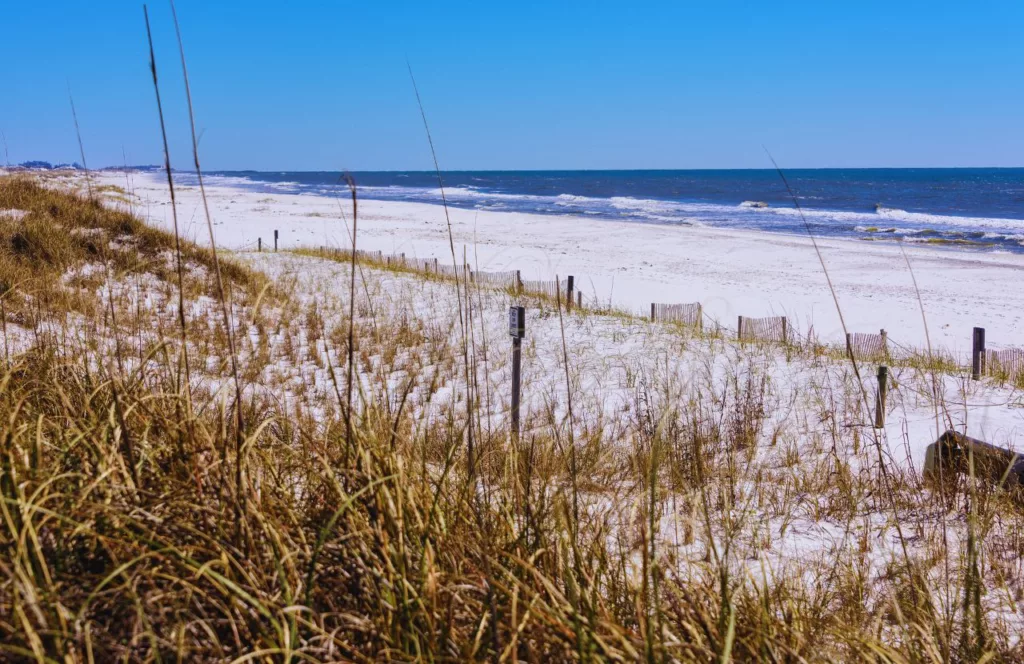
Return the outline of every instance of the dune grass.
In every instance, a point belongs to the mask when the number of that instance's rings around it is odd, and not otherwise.
[[[287,254],[222,257],[220,265],[232,297],[246,437],[237,458],[232,374],[209,251],[183,242],[189,347],[195,373],[191,408],[185,408],[172,236],[113,206],[21,178],[0,178],[0,209],[25,210],[21,219],[0,218],[0,262],[10,349],[0,381],[0,494],[0,651],[13,661],[851,661],[926,662],[1019,660],[1024,515],[1013,494],[962,478],[934,491],[905,469],[884,486],[860,421],[860,388],[840,358],[798,354],[588,310],[566,314],[557,302],[534,301],[524,362],[547,372],[527,377],[528,402],[522,439],[511,441],[502,404],[507,367],[493,346],[512,294],[462,283],[459,307],[450,283],[400,271]],[[927,393],[929,377],[909,367],[893,397],[900,404]],[[609,409],[593,386],[621,375],[623,404]],[[798,391],[783,386],[780,367],[798,366],[808,377]],[[348,419],[343,375],[350,366],[356,373],[354,406]],[[897,519],[907,534],[909,557],[899,554],[891,536]],[[638,354],[608,351],[632,339]],[[475,446],[472,466],[465,447],[471,427]],[[784,548],[806,540],[805,553]]]

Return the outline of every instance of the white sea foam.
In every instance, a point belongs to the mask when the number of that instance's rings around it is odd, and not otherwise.
[[[808,218],[833,220],[877,226],[879,220],[898,221],[919,224],[925,227],[960,228],[996,228],[1024,230],[1024,220],[999,218],[969,217],[910,212],[903,210],[883,207],[874,212],[843,211],[808,208],[770,208],[762,212],[784,215],[799,215],[801,211]]]
[[[873,211],[832,210],[816,208],[772,207],[761,201],[748,200],[736,205],[637,198],[627,196],[597,197],[572,194],[547,195],[489,192],[472,185],[445,187],[444,194],[449,202],[474,208],[519,209],[525,212],[553,212],[559,208],[570,214],[619,217],[644,222],[771,229],[776,226],[788,231],[798,216],[815,223],[866,232],[871,228],[877,228],[879,234],[895,227],[894,233],[908,235],[926,230],[967,233],[983,229],[995,233],[992,239],[1024,234],[1024,219],[970,217],[914,212],[882,206]],[[397,185],[358,186],[361,194],[369,198],[440,202],[441,190],[436,187],[412,187]],[[263,182],[243,176],[210,176],[211,183],[246,187],[259,186],[278,191],[303,192],[306,186],[315,191],[329,184],[305,185],[294,182]]]

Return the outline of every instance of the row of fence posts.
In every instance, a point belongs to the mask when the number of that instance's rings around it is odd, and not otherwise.
[[[525,309],[520,306],[512,306],[509,313],[509,332],[513,339],[512,362],[512,436],[518,440],[520,429],[521,351],[521,343],[525,335]],[[889,378],[889,366],[879,365],[877,371],[877,389],[876,393],[874,427],[880,429],[885,427]],[[973,332],[972,378],[978,380],[984,374],[986,361],[985,332],[984,328],[976,327]],[[888,358],[888,347],[887,330],[880,329],[882,353]],[[784,317],[781,322],[783,343],[788,342],[788,324]],[[739,315],[737,335],[739,340],[743,340],[744,317]],[[854,353],[852,333],[847,333],[847,351],[852,358]],[[571,275],[568,279],[568,302],[571,307],[574,280]],[[651,303],[651,321],[655,320],[655,303]]]
[[[521,346],[526,330],[525,310],[524,306],[511,306],[509,310],[509,334],[512,338],[512,375],[511,398],[511,432],[513,441],[518,441],[520,433],[521,373]],[[874,427],[880,429],[885,427],[887,397],[889,378],[889,368],[885,365],[879,365],[877,373],[878,388],[876,394]]]
[[[278,245],[279,231],[275,229],[274,232],[274,252],[278,252]],[[258,252],[262,253],[262,238],[258,236],[257,244]]]
[[[972,380],[979,380],[986,370],[986,355],[985,328],[975,327],[973,331],[972,358]],[[570,274],[567,278],[566,309],[570,312],[575,301],[577,308],[582,308],[582,291],[577,291],[574,299],[574,276]],[[788,343],[788,321],[784,316],[781,321],[782,331],[782,343]],[[743,341],[744,323],[744,316],[738,316],[737,333],[738,340]],[[887,333],[883,328],[880,333],[883,352],[888,356]],[[847,333],[847,350],[852,356],[853,350],[852,343],[853,333]],[[279,230],[274,229],[274,252],[278,251]],[[516,269],[516,279],[518,287],[522,289],[522,281],[520,272]],[[655,320],[655,303],[651,303],[651,320]],[[262,253],[262,237],[257,239],[258,251]],[[883,368],[887,373],[887,368],[883,366],[879,368],[880,385]],[[435,258],[435,269],[438,264]],[[401,256],[404,261],[404,252]]]
[[[512,375],[512,419],[513,435],[518,438],[519,430],[521,371],[521,343],[525,335],[525,309],[521,306],[512,306],[509,313],[509,332],[513,339]],[[975,327],[973,331],[972,358],[972,380],[979,380],[986,370],[986,355],[985,328]],[[888,366],[880,365],[877,372],[878,386],[876,401],[875,428],[883,428],[885,424],[886,401],[888,384]],[[582,308],[582,291],[576,291],[574,298],[575,282],[574,275],[569,275],[567,279],[566,300],[566,310],[570,312],[575,301],[577,308]],[[744,323],[744,316],[738,316],[737,333],[738,340],[743,341]],[[788,343],[788,321],[784,316],[781,321],[783,343]],[[883,328],[880,333],[883,352],[887,354],[887,332]],[[847,352],[853,355],[852,333],[846,333]],[[274,229],[274,252],[278,251],[279,230]],[[516,281],[520,291],[522,287],[520,272],[516,269]],[[655,320],[655,303],[651,303],[651,320]],[[257,239],[258,251],[262,253],[262,237]],[[435,268],[439,264],[435,258]]]

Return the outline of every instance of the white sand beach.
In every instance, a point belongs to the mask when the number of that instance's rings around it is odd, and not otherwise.
[[[524,279],[574,275],[585,297],[642,312],[653,302],[702,302],[706,313],[732,329],[738,316],[787,315],[803,335],[811,329],[822,341],[842,341],[842,327],[815,249],[807,236],[689,226],[672,226],[519,213],[448,208],[458,258],[486,270],[520,269]],[[1024,256],[904,244],[906,259],[896,243],[820,238],[818,243],[850,332],[876,332],[884,327],[893,343],[925,348],[926,336],[915,277],[933,346],[962,356],[970,350],[972,327],[986,327],[989,348],[1024,344]],[[348,246],[346,224],[351,221],[351,200],[306,194],[256,193],[232,185],[231,179],[212,177],[207,186],[218,246],[255,251],[258,237],[270,248],[276,228],[282,249],[304,246]],[[360,199],[358,203],[359,245],[363,248],[452,261],[444,209],[438,205]],[[95,175],[103,182],[133,189],[144,216],[166,229],[172,225],[166,181],[162,174],[105,172]],[[179,221],[186,236],[208,243],[197,187],[178,187]]]

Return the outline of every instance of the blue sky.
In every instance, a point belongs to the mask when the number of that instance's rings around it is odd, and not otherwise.
[[[184,36],[206,169],[309,170],[427,169],[432,165],[406,67],[407,56],[415,72],[443,169],[676,168],[761,168],[769,166],[761,145],[768,146],[783,167],[905,166],[1024,166],[1024,2],[654,2],[378,3],[179,0],[177,8]],[[8,2],[0,26],[0,122],[12,163],[27,159],[78,160],[78,149],[68,101],[68,86],[73,92],[89,166],[162,161],[141,4],[136,2]],[[150,5],[174,166],[187,167],[190,158],[181,72],[167,3]]]

